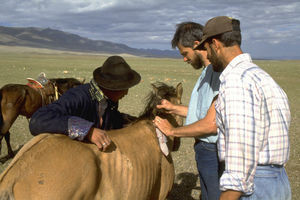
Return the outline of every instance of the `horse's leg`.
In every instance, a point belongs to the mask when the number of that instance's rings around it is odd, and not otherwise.
[[[10,142],[10,132],[8,131],[7,133],[3,134],[0,135],[0,154],[1,156],[2,144],[2,140],[4,136],[7,145],[8,157],[8,158],[12,158],[14,157],[14,153],[11,147]]]
[[[10,134],[9,130],[19,115],[21,110],[24,105],[24,101],[26,96],[26,89],[25,91],[23,84],[20,88],[20,85],[11,85],[13,86],[9,86],[4,89],[2,89],[2,91],[1,96],[2,94],[1,105],[2,119],[3,121],[0,132],[5,138],[7,145],[8,155],[12,157],[13,153],[10,143]],[[29,86],[24,86],[27,87]]]
[[[8,154],[11,157],[15,156],[14,155],[13,151],[10,144],[10,134],[9,130],[14,122],[18,116],[17,111],[13,109],[3,109],[3,107],[2,106],[3,118],[3,124],[1,130],[2,138],[0,140],[1,141],[4,135],[6,141]]]
[[[4,135],[7,146],[7,149],[9,158],[13,158],[15,154],[14,153],[11,146],[10,141],[10,132],[9,131]]]

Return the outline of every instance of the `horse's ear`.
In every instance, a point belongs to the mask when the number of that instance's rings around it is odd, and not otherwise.
[[[80,82],[83,84],[84,84],[85,80],[85,78]]]
[[[176,86],[176,93],[178,98],[181,99],[183,91],[182,83],[181,82],[177,84],[179,85]]]

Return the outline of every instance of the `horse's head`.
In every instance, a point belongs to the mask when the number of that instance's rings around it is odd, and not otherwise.
[[[53,83],[54,83],[54,84],[57,88],[58,96],[60,96],[66,92],[67,90],[83,84],[85,80],[81,81],[78,80],[74,78],[54,78],[49,80]]]
[[[181,104],[181,99],[183,91],[182,84],[180,83],[175,87],[177,88],[172,87],[160,82],[156,82],[158,83],[152,84],[153,90],[148,96],[148,103],[145,110],[141,116],[141,117],[146,118],[153,120],[155,116],[159,116],[166,119],[175,127],[182,126],[183,122],[182,118],[180,116],[172,114],[167,113],[166,110],[157,108],[157,105],[160,104],[162,99],[165,99],[169,101],[174,104]],[[170,141],[171,141],[168,146],[173,148],[168,148],[174,150],[178,150],[179,146],[180,146],[180,142],[179,138],[174,138],[176,139],[170,137]]]
[[[181,104],[181,99],[183,91],[182,84],[180,83],[175,87],[177,88],[172,87],[160,82],[156,82],[158,83],[152,84],[153,90],[153,96],[152,94],[153,100],[153,110],[152,112],[154,117],[157,116],[168,119],[169,122],[175,127],[182,126],[183,122],[182,117],[173,114],[169,114],[163,109],[159,109],[155,106],[159,104],[160,104],[162,99],[165,99],[169,101],[173,104]]]

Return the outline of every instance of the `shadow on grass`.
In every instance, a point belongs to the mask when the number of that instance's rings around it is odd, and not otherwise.
[[[188,172],[185,173],[181,173],[177,175],[176,179],[179,184],[178,183],[174,183],[173,187],[167,198],[167,200],[196,200],[196,199],[192,197],[192,190],[200,190],[200,187],[197,187],[196,184],[199,176],[192,173],[186,173]]]

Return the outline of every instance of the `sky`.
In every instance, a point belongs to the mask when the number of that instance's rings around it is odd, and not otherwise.
[[[124,44],[134,48],[171,50],[171,41],[176,28],[176,24],[186,21],[192,21],[204,25],[210,18],[223,15],[239,19],[241,24],[242,38],[242,51],[250,53],[252,57],[259,58],[300,59],[300,0],[200,0],[0,0],[0,26],[17,27],[36,27],[56,29],[76,34],[90,39],[107,41]]]

